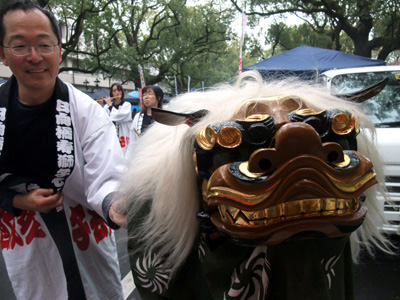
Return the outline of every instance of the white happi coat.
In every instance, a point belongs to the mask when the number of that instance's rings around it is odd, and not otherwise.
[[[139,111],[135,116],[130,127],[130,139],[131,143],[132,143],[138,140],[140,136],[138,135],[141,134],[142,129],[143,117],[144,112]]]
[[[110,117],[115,124],[117,131],[121,147],[124,153],[125,154],[130,142],[130,128],[132,121],[132,117],[131,104],[125,100],[124,103],[117,108],[112,107],[111,112],[108,105],[104,105],[104,109]]]
[[[124,167],[124,158],[116,136],[115,127],[103,109],[94,101],[67,83],[69,94],[69,105],[61,107],[57,112],[63,116],[63,111],[70,110],[70,119],[73,128],[74,142],[73,146],[75,159],[72,173],[66,180],[63,190],[64,200],[63,204],[71,235],[65,238],[72,238],[74,250],[87,299],[100,300],[123,299],[115,237],[113,230],[108,227],[103,219],[102,202],[107,195],[117,189],[119,177]],[[16,217],[0,209],[0,228],[2,252],[5,260],[8,273],[16,295],[17,299],[38,299],[43,300],[50,299],[55,300],[68,299],[66,280],[61,259],[57,248],[46,226],[39,213],[31,211],[22,211],[21,215]],[[60,122],[57,118],[57,127]],[[67,154],[69,149],[64,149]]]

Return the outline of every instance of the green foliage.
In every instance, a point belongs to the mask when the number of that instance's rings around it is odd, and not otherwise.
[[[272,52],[279,51],[288,47],[291,48],[293,44],[319,45],[338,50],[342,50],[366,57],[376,57],[383,60],[389,57],[390,53],[396,50],[400,50],[400,4],[398,0],[287,0],[283,1],[277,0],[255,0],[247,1],[245,9],[241,5],[242,1],[230,0],[239,12],[244,9],[247,14],[254,17],[267,18],[285,15],[291,16],[295,15],[303,18],[307,25],[292,29],[298,32],[291,32],[285,25],[283,29],[281,24],[275,24],[275,28],[271,27],[267,37],[272,46]]]
[[[74,70],[82,72],[103,74],[104,78],[110,77],[117,78],[123,81],[133,81],[137,87],[141,87],[138,69],[139,64],[143,65],[146,84],[153,84],[161,82],[174,86],[174,75],[178,78],[179,90],[187,90],[187,75],[191,76],[192,86],[201,86],[201,82],[205,81],[211,85],[233,76],[232,72],[237,72],[237,55],[233,62],[229,42],[235,37],[231,30],[231,23],[235,13],[232,9],[216,5],[211,1],[201,1],[201,5],[187,6],[184,0],[157,1],[151,0],[82,0],[78,2],[74,0],[51,0],[48,6],[59,18],[60,23],[66,27],[66,39],[63,45],[63,56],[64,62],[60,71]],[[220,70],[227,70],[223,74]],[[218,64],[224,64],[223,68]]]
[[[10,0],[0,0],[0,6],[2,6],[8,3]]]
[[[245,7],[241,7],[236,0],[215,2],[211,0],[197,1],[192,0],[190,5],[184,0],[41,0],[42,4],[48,2],[47,8],[55,13],[64,29],[63,60],[61,71],[70,70],[89,73],[102,74],[104,78],[116,78],[123,82],[132,81],[140,88],[139,64],[143,66],[146,84],[164,83],[174,88],[174,79],[176,75],[179,91],[186,91],[188,76],[191,76],[191,87],[200,88],[203,80],[207,87],[219,82],[228,80],[238,73],[239,37],[232,30],[232,24],[239,15],[239,11],[245,9],[248,16],[247,32],[243,49],[243,67],[275,54],[303,45],[334,49],[365,56],[398,61],[396,50],[400,50],[400,21],[398,0],[289,0],[285,1],[273,0],[261,0],[247,1]],[[290,26],[290,21],[293,14],[304,19],[304,24]],[[264,28],[260,25],[263,17],[269,19],[281,17]],[[254,33],[254,28],[259,28],[258,33]]]
[[[305,45],[322,48],[339,50],[352,53],[353,45],[346,35],[340,35],[340,43],[341,47],[339,49],[335,48],[334,33],[331,28],[327,26],[322,32],[316,32],[314,28],[308,23],[304,23],[299,25],[289,26],[282,22],[271,24],[267,32],[266,38],[266,42],[272,46],[269,50],[269,55],[277,54],[294,48],[303,45]]]

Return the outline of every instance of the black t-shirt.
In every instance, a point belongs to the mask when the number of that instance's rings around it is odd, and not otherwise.
[[[141,133],[143,133],[154,121],[154,119],[152,118],[153,117],[146,114],[148,113],[144,112],[143,115],[143,120],[142,124]]]
[[[48,101],[40,105],[32,106],[25,105],[20,102],[15,94],[10,100],[7,110],[6,126],[3,149],[0,162],[1,173],[9,173],[29,179],[36,183],[42,188],[51,188],[51,182],[57,170],[57,156],[55,126],[55,108],[56,102],[54,96]]]

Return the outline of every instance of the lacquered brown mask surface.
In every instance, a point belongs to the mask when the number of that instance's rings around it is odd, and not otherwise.
[[[368,209],[361,204],[362,193],[376,182],[371,162],[356,150],[356,136],[359,130],[356,120],[347,112],[336,110],[318,112],[307,107],[301,99],[289,96],[280,97],[246,100],[238,110],[233,121],[210,125],[197,134],[196,157],[199,178],[202,182],[203,206],[217,230],[236,243],[247,245],[271,245],[280,243],[289,239],[322,235],[332,237],[340,236],[354,231],[362,222]]]

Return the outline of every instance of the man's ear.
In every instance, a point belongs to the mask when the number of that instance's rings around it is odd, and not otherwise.
[[[8,63],[6,57],[5,58],[4,47],[2,46],[0,46],[0,57],[2,61],[5,66],[8,66]]]

